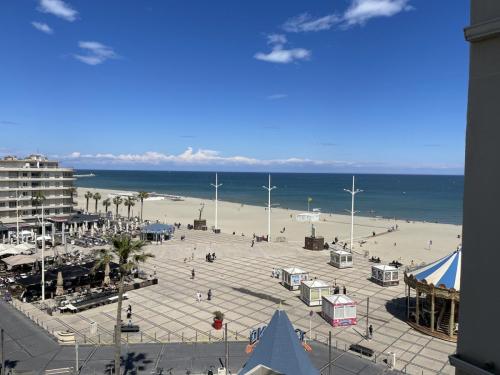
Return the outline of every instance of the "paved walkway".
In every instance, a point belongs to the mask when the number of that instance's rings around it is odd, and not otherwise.
[[[46,332],[6,303],[0,301],[0,326],[5,332],[5,346],[6,366],[15,374],[70,374],[76,366],[76,352],[74,346],[59,346]],[[162,369],[164,374],[206,374],[209,369],[217,369],[220,357],[224,361],[225,349],[224,343],[172,343],[170,344],[131,344],[122,346],[122,361],[125,374],[152,374]],[[110,346],[83,345],[78,348],[80,374],[104,374],[108,372],[113,362],[114,348]],[[346,375],[359,375],[381,374],[386,372],[386,367],[334,349],[332,354],[333,364],[332,370],[335,374]],[[249,358],[245,353],[246,342],[229,342],[229,367],[234,375]],[[325,374],[328,361],[328,347],[318,343],[312,343],[311,359],[317,368],[323,368]]]
[[[343,350],[353,343],[360,343],[373,349],[377,354],[376,361],[380,363],[386,358],[389,351],[397,354],[397,368],[414,374],[454,373],[448,362],[448,356],[456,351],[456,345],[416,332],[403,321],[405,300],[404,284],[395,287],[383,288],[370,281],[371,264],[361,256],[355,255],[355,268],[339,270],[328,264],[329,251],[315,252],[303,250],[296,243],[257,243],[255,248],[250,248],[248,238],[226,234],[217,235],[205,232],[187,231],[186,241],[175,239],[160,246],[151,245],[147,248],[157,256],[141,267],[149,273],[156,271],[160,284],[128,293],[131,301],[124,303],[124,310],[129,302],[133,308],[133,321],[142,328],[139,334],[123,335],[123,341],[131,343],[216,342],[222,338],[221,331],[214,331],[211,325],[213,311],[222,310],[229,328],[230,340],[247,341],[251,329],[267,324],[280,302],[295,326],[309,332],[309,311],[313,311],[310,338],[326,343],[328,332],[332,332],[334,345]],[[298,297],[298,292],[287,291],[276,279],[270,277],[272,268],[296,266],[310,272],[310,276],[347,287],[347,294],[358,303],[358,326],[342,328],[332,328],[319,314],[321,307],[308,308]],[[71,329],[76,331],[79,343],[111,343],[116,310],[116,305],[104,306],[73,315],[56,314],[51,317],[30,304],[21,304],[17,302],[18,306],[49,331]],[[364,338],[366,315],[367,296],[370,300],[369,319],[374,328],[374,338],[368,341]],[[205,254],[209,249],[220,255],[214,263],[205,262]],[[181,249],[185,253],[194,253],[194,260],[185,260],[177,255]],[[98,335],[90,335],[90,322],[98,323]],[[194,294],[201,290],[205,299],[201,302],[196,302]],[[213,290],[213,301],[207,301],[205,295],[209,288]],[[228,256],[233,248],[239,248],[238,253],[246,256]],[[255,251],[261,254],[268,251],[270,256],[254,256]],[[190,278],[193,267],[197,273],[194,281]],[[178,237],[185,232],[181,230]]]

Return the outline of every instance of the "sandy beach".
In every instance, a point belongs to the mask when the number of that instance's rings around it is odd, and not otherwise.
[[[354,230],[354,251],[363,255],[367,250],[370,256],[380,257],[384,261],[398,260],[405,264],[430,262],[448,254],[460,245],[462,228],[460,225],[394,220],[356,216]],[[214,200],[184,197],[182,201],[165,200],[144,200],[143,219],[156,220],[169,223],[179,222],[186,225],[198,217],[200,207],[204,204],[202,218],[207,220],[208,228],[214,226]],[[246,237],[250,246],[253,233],[264,236],[267,232],[267,208],[220,201],[218,201],[218,225],[222,232]],[[297,222],[296,215],[302,212],[274,207],[271,214],[271,238],[284,237],[289,247],[301,249],[304,244],[304,236],[309,235],[311,230],[311,223]],[[350,241],[350,215],[322,214],[319,222],[314,223],[317,236],[323,236],[330,244],[336,236],[341,241]],[[78,208],[85,209],[86,203],[84,196],[86,191],[99,192],[104,199],[113,194],[128,193],[123,191],[99,189],[78,188]],[[140,203],[138,200],[130,213],[135,216],[140,215]],[[122,204],[119,208],[119,215],[127,216],[127,208]],[[95,208],[95,200],[89,200],[89,211],[93,212]],[[98,205],[98,211],[104,211],[101,200]],[[397,226],[397,230],[388,233],[388,229]],[[116,207],[112,205],[109,209],[114,213]],[[433,242],[429,248],[429,240]]]

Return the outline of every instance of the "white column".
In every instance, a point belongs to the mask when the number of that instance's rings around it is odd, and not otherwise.
[[[216,172],[215,179],[215,184],[211,184],[215,189],[215,224],[214,229],[218,229],[218,188],[223,185],[222,184],[218,184],[218,175]]]
[[[268,237],[268,242],[272,241],[271,240],[271,191],[277,187],[275,186],[271,186],[271,177],[269,173],[268,178],[268,187],[264,186],[262,187],[268,191],[268,231],[267,235]]]
[[[351,224],[350,243],[350,251],[351,253],[353,249],[354,229],[354,213],[355,215],[354,205],[355,195],[361,192],[363,192],[363,190],[355,189],[355,176],[353,176],[352,189],[353,190],[345,189],[343,190],[351,194],[352,198],[351,203],[351,210],[346,210],[351,213]]]

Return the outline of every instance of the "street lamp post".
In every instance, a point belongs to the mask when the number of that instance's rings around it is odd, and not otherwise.
[[[41,284],[42,290],[42,301],[45,301],[45,262],[44,258],[45,252],[45,232],[44,211],[44,205],[43,202],[41,206],[42,208],[42,214],[41,218],[42,222],[42,261],[41,259],[42,265],[42,276],[41,274],[42,282],[42,286]]]
[[[222,184],[218,184],[218,176],[216,172],[215,177],[215,184],[210,184],[211,186],[215,188],[215,228],[213,229],[217,230],[218,228],[218,188],[223,185]]]
[[[19,223],[19,201],[18,190],[16,190],[16,244],[18,245],[20,242]]]
[[[354,228],[354,216],[355,212],[354,209],[354,205],[355,195],[359,193],[363,192],[363,190],[355,189],[355,176],[353,176],[352,185],[352,190],[346,189],[343,190],[351,194],[352,198],[351,205],[351,210],[346,210],[351,213],[351,224],[350,243],[350,252],[352,253],[353,248]]]
[[[261,186],[268,191],[268,232],[267,237],[269,243],[271,239],[271,191],[277,188],[276,186],[271,186],[271,176],[269,173],[268,178],[268,186]]]

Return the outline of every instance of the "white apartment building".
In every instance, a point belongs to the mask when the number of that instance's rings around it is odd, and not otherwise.
[[[22,159],[11,156],[7,156],[0,160],[0,222],[6,223],[15,222],[18,214],[20,221],[28,222],[38,218],[41,214],[41,206],[34,205],[33,198],[39,191],[46,198],[43,203],[45,216],[63,216],[71,214],[74,206],[73,197],[73,169],[59,167],[58,161],[52,161],[41,155],[32,155]]]

